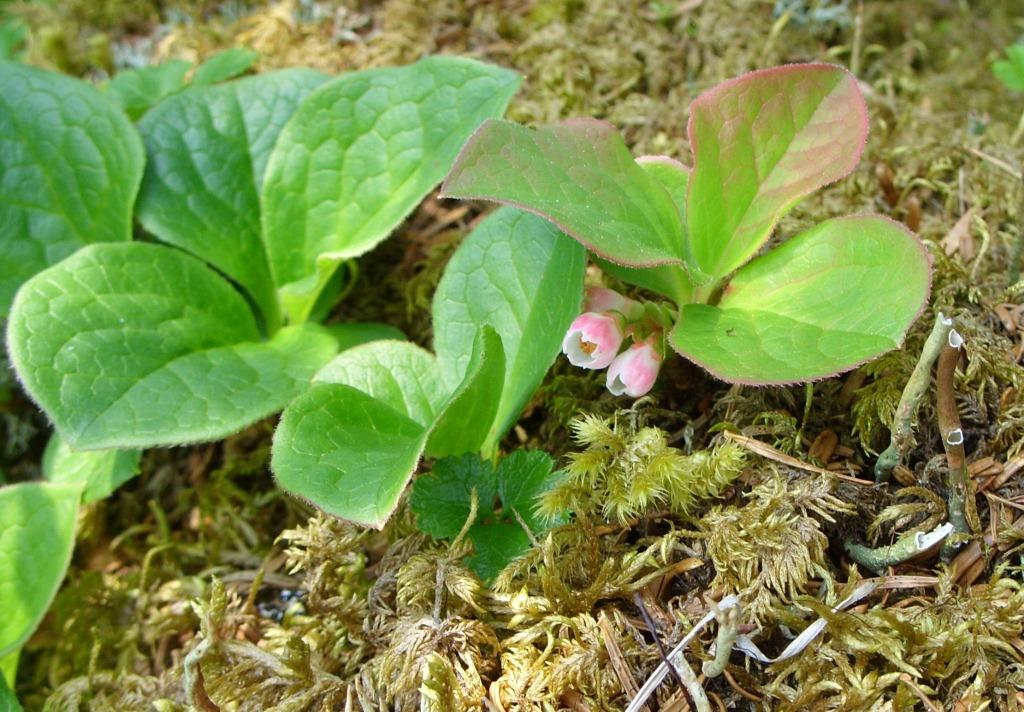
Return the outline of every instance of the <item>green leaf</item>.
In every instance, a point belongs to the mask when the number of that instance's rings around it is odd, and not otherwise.
[[[448,264],[433,301],[435,345],[443,376],[450,388],[463,381],[477,331],[485,324],[498,331],[504,351],[504,377],[497,411],[489,430],[484,448],[492,450],[503,435],[511,428],[558,354],[566,329],[579,312],[582,299],[585,251],[540,217],[511,208],[504,208],[491,215],[464,240]]]
[[[520,81],[514,73],[467,59],[452,57],[429,57],[408,67],[375,69],[345,74],[320,88],[300,108],[282,132],[269,166],[262,196],[265,238],[275,281],[282,293],[281,299],[293,323],[305,320],[339,261],[361,255],[384,239],[443,177],[464,142],[484,119],[502,114]]]
[[[769,237],[775,224],[800,198],[847,175],[858,162],[866,140],[868,123],[866,108],[853,75],[833,64],[789,65],[751,73],[719,85],[698,97],[692,104],[688,130],[696,164],[690,180],[687,215],[688,238],[693,268],[716,281],[748,261]]]
[[[751,262],[737,273],[717,306],[692,304],[684,306],[680,319],[670,335],[670,342],[677,351],[725,381],[752,384],[779,384],[817,380],[849,369],[900,345],[907,330],[922,309],[929,291],[930,270],[928,254],[915,236],[895,222],[875,215],[831,219],[805,232]]]
[[[22,707],[6,682],[3,675],[0,675],[0,712],[24,712]],[[0,660],[0,672],[4,671],[7,660],[12,659],[16,662],[18,658],[9,656]]]
[[[994,75],[1008,88],[1014,91],[1024,91],[1024,45],[1016,44],[1005,48],[1007,59],[994,62],[991,68]]]
[[[140,450],[119,450],[113,449],[85,451],[76,451],[57,433],[53,433],[45,449],[42,460],[42,475],[50,482],[80,486],[82,490],[82,502],[87,503],[108,497],[121,485],[138,474],[141,455]]]
[[[0,321],[6,316],[18,286],[38,271],[57,262],[86,244],[131,239],[131,213],[143,168],[143,147],[132,124],[118,108],[91,86],[79,80],[14,63],[0,62]]]
[[[185,76],[192,66],[191,62],[178,59],[172,59],[162,64],[118,72],[103,88],[107,96],[115,103],[121,107],[132,120],[137,120],[163,99],[181,90],[185,85]]]
[[[684,225],[685,221],[687,195],[691,169],[677,160],[665,155],[645,155],[637,158],[636,163],[662,187],[669,195]]]
[[[470,350],[471,356],[460,383],[453,391],[441,409],[430,434],[427,450],[431,456],[440,457],[484,450],[491,453],[497,445],[490,441],[503,390],[506,361],[499,336],[490,326],[484,325],[476,334]]]
[[[403,341],[384,340],[372,342],[345,350],[321,369],[314,378],[315,383],[331,383],[348,385],[373,397],[426,428],[430,427],[448,395],[439,377],[439,370],[435,356],[415,344]]]
[[[452,538],[458,535],[470,515],[471,507],[471,492],[475,488],[478,500],[478,520],[493,516],[493,505],[498,492],[495,472],[490,463],[471,453],[455,457],[446,457],[437,461],[430,473],[417,477],[413,484],[410,497],[410,505],[417,518],[417,525],[420,530],[436,538]]]
[[[576,119],[533,130],[508,121],[488,120],[464,147],[441,190],[446,197],[489,199],[523,208],[546,218],[600,256],[615,262],[638,267],[681,262],[684,257],[684,233],[679,213],[657,179],[637,165],[617,131],[607,122],[588,119]]]
[[[476,490],[478,501],[477,517],[469,533],[476,552],[466,560],[470,568],[485,580],[492,580],[514,559],[529,550],[531,543],[524,524],[535,534],[541,534],[548,526],[534,514],[535,501],[553,484],[552,459],[542,451],[517,450],[501,460],[496,469],[476,455],[443,458],[436,463],[431,473],[418,477],[412,487],[410,504],[417,517],[417,525],[420,530],[436,538],[454,538],[461,530],[471,513],[471,491]],[[495,509],[496,499],[500,499],[500,510]]]
[[[639,287],[671,299],[678,305],[686,304],[692,301],[693,295],[693,286],[686,272],[682,267],[675,265],[665,265],[649,268],[633,268],[615,264],[599,258],[594,257],[594,262],[606,273],[628,284]]]
[[[305,499],[330,514],[364,525],[381,528],[390,516],[419,460],[428,432],[423,426],[381,401],[348,385],[317,383],[293,401],[285,410],[273,440],[272,467],[279,485],[285,490]]]
[[[386,339],[403,341],[407,339],[406,335],[400,330],[390,325],[373,322],[349,322],[325,325],[325,327],[332,336],[337,341],[340,351],[373,341]]]
[[[163,102],[147,114],[139,125],[150,158],[139,196],[138,213],[143,226],[159,238],[199,256],[243,286],[257,304],[272,331],[280,321],[276,295],[261,237],[260,194],[265,170],[279,132],[307,95],[328,78],[313,70],[295,69],[273,72],[215,86],[187,90]]]
[[[172,248],[143,243],[91,245],[25,283],[12,308],[8,338],[12,361],[28,392],[50,416],[61,433],[75,448],[141,447],[220,439],[278,410],[305,388],[313,374],[336,353],[336,342],[319,326],[283,329],[270,341],[261,343],[253,315],[242,296],[225,280],[193,257]]]
[[[15,686],[17,672],[21,650],[17,649],[12,652],[0,657],[0,686],[2,690],[5,683],[8,690],[13,690]],[[4,709],[0,703],[0,712]],[[0,702],[4,699],[0,695]],[[20,710],[20,707],[16,708]]]
[[[219,53],[209,58],[197,67],[191,80],[191,86],[196,87],[211,85],[222,82],[242,74],[250,69],[259,56],[258,52],[245,48],[237,47]]]
[[[647,268],[628,267],[595,257],[594,261],[600,266],[603,271],[624,282],[672,299],[678,306],[693,301],[693,286],[684,266],[671,264]],[[652,155],[638,157],[636,162],[668,192],[676,208],[681,216],[685,216],[687,192],[690,170],[679,162],[669,157]]]
[[[0,60],[22,61],[25,54],[25,44],[28,33],[27,25],[20,17],[0,17]]]
[[[0,611],[0,658],[21,647],[37,627],[64,577],[73,548],[80,487],[47,483],[24,483],[0,488]]]
[[[474,553],[466,558],[466,565],[483,580],[488,582],[493,581],[510,562],[527,552],[531,544],[529,537],[518,522],[500,522],[470,527],[469,536],[474,544]]]
[[[551,488],[559,476],[553,472],[554,462],[546,452],[539,450],[515,450],[500,462],[497,471],[498,491],[502,504],[505,517],[511,521],[519,522],[511,512],[516,511],[534,533],[541,533],[546,526],[544,521],[536,514],[535,509],[539,496]]]

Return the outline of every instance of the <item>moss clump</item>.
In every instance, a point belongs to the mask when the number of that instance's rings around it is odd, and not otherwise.
[[[773,620],[780,606],[791,602],[799,595],[808,591],[813,580],[833,585],[827,555],[829,541],[821,523],[835,523],[835,515],[854,513],[853,507],[833,494],[834,484],[824,477],[805,477],[789,478],[771,472],[765,479],[744,496],[749,500],[745,506],[715,507],[701,519],[700,528],[706,538],[706,551],[717,572],[711,587],[739,595],[746,611],[753,620],[763,623]]]
[[[623,524],[660,507],[679,516],[687,514],[697,501],[718,496],[737,478],[746,464],[745,452],[730,442],[723,443],[710,450],[687,455],[667,445],[665,432],[655,427],[639,427],[636,411],[618,414],[613,420],[584,415],[570,424],[574,439],[585,450],[569,454],[564,480],[544,495],[539,506],[540,511],[552,519],[568,509],[579,517],[613,520]]]

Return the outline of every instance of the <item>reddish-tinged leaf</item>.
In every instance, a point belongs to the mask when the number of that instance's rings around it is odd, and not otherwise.
[[[680,319],[669,338],[674,349],[725,381],[753,384],[779,384],[815,380],[842,372],[900,345],[905,334],[927,300],[930,278],[929,257],[920,241],[903,226],[880,216],[855,216],[826,221],[751,262],[738,272],[717,306],[690,303],[683,308]]]
[[[629,266],[649,266],[679,262],[683,259],[684,241],[682,220],[670,196],[658,181],[636,163],[616,130],[608,123],[590,119],[577,119],[532,130],[508,121],[492,120],[485,123],[464,147],[441,191],[447,197],[487,199],[513,205],[547,218],[601,257]]]
[[[693,101],[688,129],[696,165],[689,184],[687,219],[689,249],[695,270],[713,281],[724,277],[748,261],[767,240],[777,220],[802,197],[847,175],[859,161],[867,136],[867,110],[854,77],[840,67],[824,64],[789,65],[751,73],[710,89]]]

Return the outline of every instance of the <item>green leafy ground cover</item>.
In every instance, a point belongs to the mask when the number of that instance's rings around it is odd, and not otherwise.
[[[851,177],[803,202],[780,226],[779,234],[794,235],[836,215],[878,211],[912,227],[930,244],[936,272],[931,304],[901,350],[812,389],[728,387],[676,359],[651,397],[625,413],[593,377],[557,365],[505,445],[544,449],[570,476],[543,499],[545,511],[576,510],[572,525],[530,529],[527,553],[484,584],[475,533],[511,524],[505,511],[484,510],[466,537],[449,521],[435,540],[417,531],[407,504],[382,532],[367,532],[325,517],[275,489],[268,473],[271,422],[212,445],[145,452],[139,477],[82,514],[71,571],[42,627],[22,652],[16,689],[26,709],[414,710],[474,710],[485,695],[489,710],[621,710],[661,659],[635,595],[669,646],[707,609],[703,595],[738,593],[761,648],[775,655],[818,614],[830,626],[811,652],[768,667],[733,654],[725,675],[704,682],[711,703],[739,709],[1018,709],[1024,684],[1023,620],[1017,501],[1024,421],[1019,271],[1020,149],[1011,144],[1022,101],[994,78],[987,65],[1024,32],[1024,18],[1007,3],[867,2],[862,17],[836,3],[772,3],[747,1],[666,3],[548,1],[517,4],[395,1],[329,7],[287,2],[233,15],[223,7],[187,8],[194,21],[172,26],[156,55],[196,61],[237,43],[259,51],[259,71],[300,65],[332,72],[412,61],[429,52],[465,53],[516,69],[527,78],[508,115],[521,123],[549,123],[572,115],[604,118],[622,130],[631,153],[687,156],[686,107],[701,90],[745,71],[792,61],[830,60],[853,68],[867,99],[871,122],[866,155]],[[804,470],[782,456],[864,478],[886,443],[898,400],[939,308],[954,319],[968,356],[954,382],[970,470],[979,490],[977,543],[947,565],[932,557],[883,571],[889,587],[851,614],[829,611],[868,570],[854,567],[842,548],[845,539],[876,546],[931,528],[946,518],[943,450],[932,390],[924,400],[905,467],[884,490]],[[430,329],[430,301],[442,268],[477,210],[430,198],[398,234],[364,260],[365,274],[341,308],[344,319],[395,323],[425,348],[442,352]],[[28,12],[30,58],[76,71],[95,71],[82,39],[105,33],[115,45],[126,35],[117,18],[90,18],[90,30]],[[12,482],[38,473],[46,428],[11,384],[12,399],[2,404],[3,467]],[[647,708],[687,709],[671,678]],[[140,20],[132,9],[129,32],[154,33],[163,8],[153,5]],[[768,459],[721,435],[724,429],[775,447]],[[712,633],[704,633],[687,651],[692,665],[711,658]]]

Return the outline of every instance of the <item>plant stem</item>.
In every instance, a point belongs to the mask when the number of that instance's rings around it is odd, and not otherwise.
[[[874,470],[876,483],[887,482],[894,467],[901,464],[913,441],[913,423],[921,400],[927,390],[931,380],[931,369],[942,349],[947,345],[953,321],[939,313],[932,330],[924,346],[922,353],[900,398],[891,432],[891,440],[889,446],[881,453],[876,462]]]
[[[732,652],[738,632],[741,614],[740,606],[735,606],[722,611],[712,604],[719,627],[716,640],[715,655],[714,660],[703,662],[702,669],[703,674],[709,678],[713,678],[722,674],[725,670]]]
[[[955,398],[954,377],[963,341],[958,332],[952,329],[946,346],[939,357],[936,372],[936,397],[938,424],[946,456],[948,469],[946,478],[948,518],[956,533],[966,534],[970,532],[968,507],[973,506],[974,494],[973,483],[967,470],[964,445],[964,434],[962,430]],[[959,547],[959,542],[947,541],[943,546],[941,554],[944,560],[949,561]]]
[[[902,563],[933,547],[938,542],[946,538],[953,530],[953,526],[949,523],[945,523],[928,533],[917,532],[903,537],[893,544],[873,549],[849,540],[844,541],[844,547],[855,562],[877,573],[881,572],[888,567]]]

